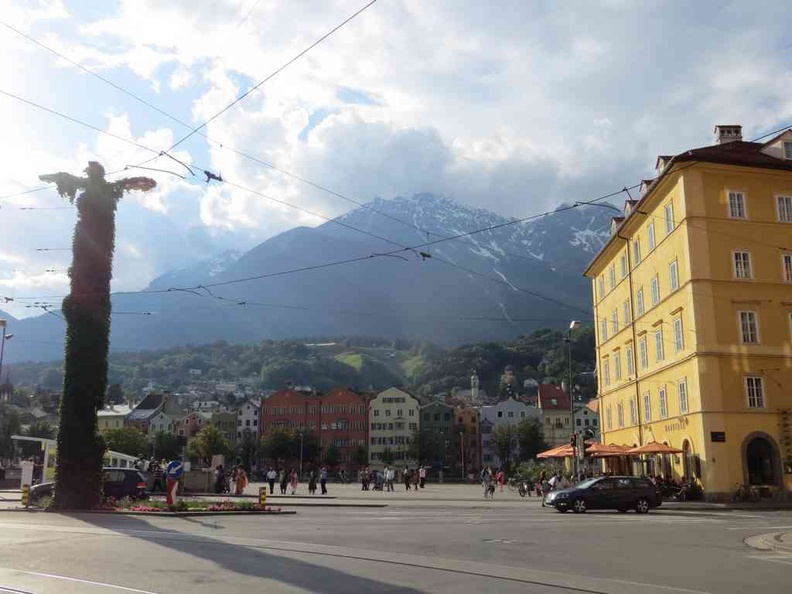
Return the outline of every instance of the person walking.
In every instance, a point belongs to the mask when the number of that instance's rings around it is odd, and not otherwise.
[[[328,477],[328,473],[327,469],[324,465],[320,471],[320,476],[321,492],[322,496],[327,494],[327,490],[326,486]]]
[[[490,484],[492,480],[492,475],[489,466],[487,466],[482,469],[481,476],[481,482],[483,487],[484,493],[484,497],[486,498],[489,496]]]
[[[361,472],[361,482],[363,491],[369,491],[370,472],[368,467],[365,467]]]
[[[418,492],[420,483],[420,472],[419,468],[417,468],[412,472],[413,484],[413,488],[416,494]]]
[[[499,486],[499,490],[502,494],[505,481],[505,473],[503,469],[504,468],[499,468],[497,474],[496,472],[495,479],[496,481]]]
[[[214,492],[217,494],[222,494],[225,486],[225,471],[222,465],[217,465],[214,471]]]
[[[386,470],[386,483],[387,491],[392,492],[394,491],[395,470],[392,466],[388,466]]]
[[[312,469],[309,474],[308,485],[308,490],[310,495],[314,495],[317,487],[316,482],[316,472]]]
[[[290,473],[289,482],[291,490],[291,495],[295,495],[297,491],[298,481],[298,477],[296,469],[292,468]]]
[[[281,496],[286,494],[289,477],[285,469],[281,469],[279,474],[280,482],[279,480],[280,492]]]
[[[235,489],[235,495],[242,495],[244,491],[248,484],[247,474],[243,467],[240,465],[236,467],[234,475]]]
[[[163,470],[161,465],[158,461],[154,460],[152,463],[154,467],[153,472],[153,477],[154,479],[152,489],[153,492],[159,492],[157,491],[165,492],[164,475]]]
[[[409,468],[407,467],[406,466],[402,474],[402,478],[405,486],[406,491],[409,491],[411,488],[410,483],[411,485],[411,472]]]
[[[425,466],[421,466],[419,470],[419,479],[420,487],[422,490],[425,486],[426,476],[426,468]]]
[[[273,467],[269,467],[266,476],[267,481],[269,485],[269,494],[274,494],[274,486],[278,476],[278,474]]]

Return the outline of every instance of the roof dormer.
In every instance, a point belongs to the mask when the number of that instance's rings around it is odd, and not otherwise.
[[[769,156],[779,159],[792,162],[792,128],[786,130],[773,138],[763,145],[761,152]]]
[[[638,201],[636,200],[629,199],[625,201],[623,209],[624,217],[629,216],[634,209]]]
[[[615,235],[618,231],[618,230],[622,223],[626,218],[621,216],[617,216],[612,218],[611,225],[610,229],[611,235]]]
[[[716,144],[721,145],[736,141],[742,141],[742,125],[716,125],[714,131]]]
[[[642,197],[645,195],[651,185],[654,181],[654,179],[650,179],[648,180],[642,180],[640,184],[640,193]]]
[[[659,155],[657,158],[655,167],[658,174],[661,174],[670,162],[674,156],[668,155]]]

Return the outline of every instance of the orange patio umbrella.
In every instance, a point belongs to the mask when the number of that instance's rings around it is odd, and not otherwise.
[[[683,450],[661,443],[653,442],[634,448],[628,449],[625,453],[629,455],[640,455],[645,454],[649,455],[656,454],[679,454],[683,453]]]
[[[567,444],[567,445],[558,446],[549,450],[537,454],[536,458],[558,458],[573,457],[573,450],[571,446]]]
[[[587,447],[587,454],[593,457],[613,457],[626,456],[629,450],[629,446],[610,445],[598,443],[595,443]]]

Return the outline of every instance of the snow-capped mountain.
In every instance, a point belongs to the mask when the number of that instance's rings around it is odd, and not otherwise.
[[[314,228],[298,227],[271,238],[243,254],[230,253],[161,275],[149,287],[163,293],[124,294],[113,297],[114,311],[152,313],[146,316],[118,315],[112,319],[111,349],[151,349],[216,341],[249,342],[270,339],[360,335],[422,339],[448,344],[510,338],[542,326],[564,327],[569,319],[585,317],[590,311],[590,291],[581,271],[607,239],[612,212],[596,207],[563,208],[545,216],[519,223],[483,209],[471,209],[445,198],[423,194],[389,200],[378,199],[337,219]],[[26,331],[31,338],[56,344],[64,330],[63,322],[52,315],[15,322],[15,331]],[[60,348],[21,342],[13,351],[13,359],[49,359],[61,356]],[[170,290],[204,284],[209,289],[190,292]]]

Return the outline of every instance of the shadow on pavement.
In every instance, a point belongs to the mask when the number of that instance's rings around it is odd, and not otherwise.
[[[142,532],[124,535],[174,550],[187,555],[204,559],[229,571],[243,575],[274,580],[284,584],[319,593],[351,592],[356,594],[392,592],[419,593],[418,590],[358,576],[324,566],[271,554],[249,547],[214,539],[208,536],[159,527],[140,517],[128,516],[118,517],[95,514],[80,514],[77,518],[86,523],[105,530],[136,531]],[[168,534],[186,536],[191,540],[167,539]],[[210,524],[183,518],[208,527],[215,527]],[[149,536],[145,532],[156,532],[166,536],[161,538],[153,534]]]

